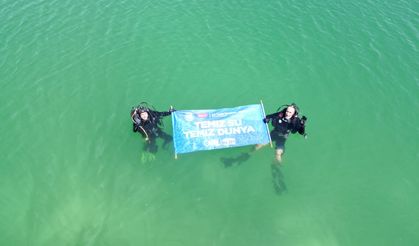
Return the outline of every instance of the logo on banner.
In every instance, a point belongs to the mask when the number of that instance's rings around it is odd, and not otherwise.
[[[198,113],[197,116],[199,118],[207,118],[208,117],[208,113]]]

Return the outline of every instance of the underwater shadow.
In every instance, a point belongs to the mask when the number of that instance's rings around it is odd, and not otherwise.
[[[235,157],[228,158],[222,157],[220,159],[222,163],[223,163],[225,168],[241,165],[242,163],[246,161],[250,158],[250,154],[248,153],[243,153]]]
[[[284,177],[280,169],[280,165],[279,165],[275,163],[273,164],[271,164],[271,170],[273,186],[275,191],[277,195],[280,195],[286,191],[288,190],[284,181]]]

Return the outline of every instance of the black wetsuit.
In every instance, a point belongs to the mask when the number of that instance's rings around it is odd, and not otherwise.
[[[170,115],[171,113],[170,111],[166,112],[160,112],[148,109],[146,112],[148,113],[148,119],[146,120],[141,119],[140,115],[141,111],[137,110],[132,111],[133,129],[134,132],[139,132],[143,137],[147,139],[148,143],[145,147],[145,150],[152,152],[156,152],[157,150],[156,140],[158,137],[163,138],[164,142],[163,146],[165,146],[172,141],[172,136],[166,133],[159,127],[161,120],[161,118]]]
[[[306,118],[301,119],[297,116],[293,116],[290,120],[285,119],[285,115],[286,109],[266,116],[266,122],[272,121],[272,126],[275,128],[271,132],[271,138],[275,143],[277,149],[284,149],[284,145],[286,140],[290,133],[298,133],[305,136],[305,122]]]

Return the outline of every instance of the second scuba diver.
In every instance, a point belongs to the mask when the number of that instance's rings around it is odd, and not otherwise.
[[[133,131],[138,132],[144,137],[147,143],[144,148],[145,150],[153,153],[157,151],[156,139],[161,137],[164,141],[163,145],[164,147],[173,140],[171,136],[163,131],[160,126],[162,125],[161,119],[166,116],[170,115],[171,113],[175,111],[172,107],[166,112],[160,112],[150,108],[147,103],[142,103],[136,107],[132,108],[131,113],[131,117],[133,124]]]
[[[276,159],[280,164],[282,160],[282,155],[285,149],[285,142],[288,137],[290,133],[294,134],[298,132],[300,134],[307,138],[307,134],[305,132],[305,124],[307,120],[307,117],[303,116],[300,119],[299,114],[299,109],[295,103],[289,105],[285,105],[281,107],[277,110],[278,112],[268,115],[262,120],[266,123],[272,122],[273,129],[270,134],[272,139],[275,143],[276,147]],[[265,145],[256,144],[256,151]]]

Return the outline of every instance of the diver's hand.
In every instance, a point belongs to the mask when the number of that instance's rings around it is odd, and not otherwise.
[[[263,121],[265,123],[269,123],[270,119],[266,118],[264,118]]]
[[[307,139],[308,138],[308,134],[306,133],[303,135],[304,139]]]
[[[171,113],[176,111],[176,108],[175,110],[172,106],[169,110],[170,114]]]
[[[307,122],[307,117],[306,116],[302,116],[301,120],[301,124],[305,124],[306,120]]]

